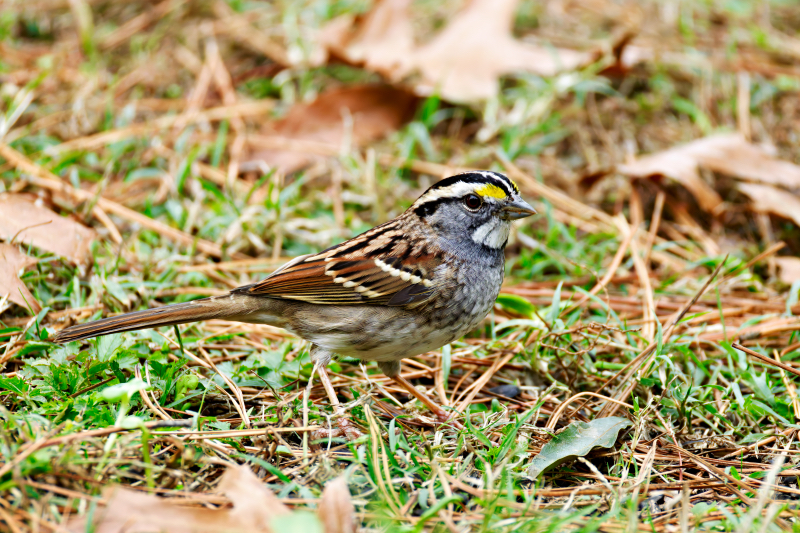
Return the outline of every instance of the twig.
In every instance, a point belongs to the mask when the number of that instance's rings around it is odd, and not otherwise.
[[[48,153],[57,153],[75,150],[90,150],[100,148],[127,138],[145,135],[150,132],[170,128],[184,115],[166,115],[147,123],[137,124],[116,130],[106,131],[75,139],[47,148]],[[274,102],[269,100],[260,100],[253,102],[245,102],[232,106],[223,106],[207,109],[192,116],[187,125],[191,123],[227,120],[235,116],[262,115],[269,112],[274,106]]]
[[[638,241],[634,238],[630,240],[631,255],[634,263],[634,267],[640,283],[641,289],[644,293],[643,311],[643,318],[649,321],[643,326],[642,335],[648,342],[652,342],[655,336],[655,326],[653,321],[658,320],[655,308],[653,292],[646,265],[639,248]],[[618,217],[614,219],[623,234],[637,234],[638,228],[631,227],[623,217]]]
[[[745,504],[750,505],[754,502],[739,489],[749,491],[754,491],[754,489],[743,482],[729,475],[708,462],[704,459],[691,453],[677,445],[669,444],[667,447],[675,450],[680,454],[685,456],[692,460],[718,479]]]
[[[624,239],[607,269],[605,276],[599,281],[595,285],[592,289],[566,311],[562,314],[569,315],[575,309],[582,305],[593,295],[604,289],[607,285],[614,277],[624,258],[634,236],[634,232],[630,231],[625,233]]]
[[[222,257],[223,253],[221,247],[214,243],[194,237],[182,231],[150,218],[122,205],[100,196],[97,200],[97,204],[102,209],[139,224],[158,233],[163,236],[189,247],[195,246],[202,252],[215,257]],[[6,144],[0,142],[0,154],[19,170],[28,174],[27,180],[40,187],[63,193],[78,201],[92,201],[96,198],[90,192],[75,188],[47,170],[33,162]]]
[[[659,189],[657,195],[646,242],[644,251],[645,263],[649,264],[651,254],[655,239],[659,230],[666,194],[662,189]]]
[[[495,364],[488,370],[482,374],[478,380],[477,380],[465,390],[463,394],[469,391],[467,395],[458,405],[455,410],[459,412],[465,412],[471,402],[484,386],[494,375],[498,371],[518,353],[514,352],[511,352],[501,359],[497,359]]]
[[[738,343],[732,343],[732,347],[754,357],[766,365],[776,367],[799,376],[800,376],[800,371],[780,361],[778,361],[763,355]]]
[[[632,379],[633,375],[641,366],[645,360],[657,347],[657,342],[651,342],[648,346],[613,377],[596,391],[598,393],[615,380],[624,370],[629,369],[622,381],[625,385],[621,391],[614,398],[620,401],[627,397],[634,389],[637,382]],[[722,260],[717,266],[713,273],[709,277],[699,291],[697,291],[692,299],[684,305],[674,319],[665,330],[662,338],[666,342],[672,335],[674,330],[688,310],[695,304],[708,288],[726,262],[726,260]],[[619,406],[615,404],[606,403],[597,416],[600,417],[608,417],[613,415],[617,411]]]

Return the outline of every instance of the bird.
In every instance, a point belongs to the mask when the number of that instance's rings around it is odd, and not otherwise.
[[[122,314],[61,329],[52,340],[61,344],[116,333],[216,319],[278,326],[309,342],[311,359],[337,416],[339,429],[349,436],[357,432],[345,415],[325,368],[335,355],[377,362],[381,371],[429,408],[441,423],[451,419],[444,409],[400,375],[401,360],[441,348],[475,329],[492,309],[504,279],[505,251],[513,221],[537,214],[521,196],[520,189],[506,174],[490,171],[469,171],[449,176],[433,184],[402,214],[355,237],[320,252],[296,257],[258,282],[236,288],[226,294]]]

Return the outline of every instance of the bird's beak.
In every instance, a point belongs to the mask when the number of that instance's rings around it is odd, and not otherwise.
[[[524,218],[536,214],[536,210],[523,200],[519,199],[520,200],[513,200],[506,203],[501,212],[502,219],[510,220],[515,220]]]

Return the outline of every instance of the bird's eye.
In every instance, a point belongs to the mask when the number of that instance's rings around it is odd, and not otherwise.
[[[473,194],[467,194],[463,199],[464,204],[468,209],[473,210],[477,210],[482,206],[483,202],[480,196]]]

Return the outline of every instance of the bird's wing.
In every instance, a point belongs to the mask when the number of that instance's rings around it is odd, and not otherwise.
[[[297,258],[263,280],[238,290],[253,295],[259,295],[326,305],[367,304],[397,306],[424,304],[437,290],[436,268],[443,263],[443,253],[422,242],[409,241],[398,221],[390,221],[350,240],[317,254]]]

